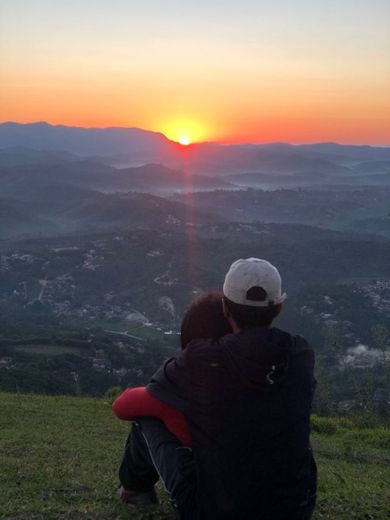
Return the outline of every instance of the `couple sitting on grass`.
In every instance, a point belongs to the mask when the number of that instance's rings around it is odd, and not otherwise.
[[[281,278],[276,268],[265,260],[249,258],[235,261],[226,275],[222,293],[208,292],[192,303],[184,317],[181,329],[182,352],[162,365],[146,388],[135,388],[124,391],[113,404],[114,413],[121,419],[134,421],[119,471],[121,500],[128,503],[142,505],[156,502],[154,484],[161,479],[179,519],[214,520],[310,520],[314,508],[316,488],[316,469],[309,441],[310,413],[315,383],[313,375],[314,359],[313,351],[304,339],[270,326],[280,312],[286,296],[281,289]]]

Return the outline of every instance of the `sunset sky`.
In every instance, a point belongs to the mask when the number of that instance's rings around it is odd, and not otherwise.
[[[1,0],[0,5],[0,121],[32,122],[37,121],[80,126],[128,126],[160,131],[175,140],[233,142],[259,142],[282,141],[294,143],[328,141],[347,143],[390,144],[390,2],[385,0],[92,0]]]

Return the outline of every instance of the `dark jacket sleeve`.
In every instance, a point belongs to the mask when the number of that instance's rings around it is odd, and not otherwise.
[[[183,412],[187,411],[189,406],[188,397],[190,392],[189,388],[190,382],[190,376],[187,358],[185,350],[176,358],[170,358],[161,366],[153,376],[147,388],[149,393],[167,404]]]

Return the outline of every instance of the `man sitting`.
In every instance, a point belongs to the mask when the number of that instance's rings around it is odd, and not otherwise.
[[[281,289],[281,279],[277,269],[265,260],[250,258],[234,262],[226,275],[223,290],[223,311],[233,331],[219,339],[201,339],[190,342],[178,357],[170,359],[157,371],[147,389],[151,395],[183,413],[189,425],[192,441],[192,449],[181,444],[158,420],[140,418],[130,436],[121,468],[121,479],[124,490],[136,502],[151,496],[155,482],[161,477],[180,518],[204,520],[276,519],[305,520],[311,517],[315,502],[316,472],[309,441],[311,403],[315,384],[313,374],[314,352],[303,338],[270,326],[280,312],[286,296]]]

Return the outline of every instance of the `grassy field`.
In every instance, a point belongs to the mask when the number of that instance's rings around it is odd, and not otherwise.
[[[318,505],[314,519],[340,519],[390,519],[390,430],[380,425],[370,424],[369,420],[326,419],[314,417],[312,421],[313,427],[312,442],[318,466],[319,477],[318,496]]]
[[[117,332],[126,332],[130,335],[137,337],[141,339],[150,339],[161,340],[164,335],[162,331],[160,331],[153,327],[148,327],[143,325],[138,322],[129,321],[101,320],[96,320],[93,322],[94,326],[99,327],[106,331]]]
[[[105,330],[120,332],[124,332],[129,331],[133,328],[135,330],[142,326],[139,322],[134,322],[125,320],[121,321],[111,320],[95,320],[92,322],[94,327],[99,327]]]
[[[29,345],[25,345],[15,346],[14,351],[25,352],[29,354],[33,354],[49,356],[55,356],[67,354],[71,354],[80,355],[80,349],[76,347],[56,345],[50,344],[42,344],[40,345],[33,344]]]
[[[165,494],[160,490],[161,506],[141,509],[120,504],[115,495],[117,484],[116,470],[124,442],[128,432],[128,425],[115,419],[108,402],[103,399],[31,396],[0,393],[0,519],[105,519],[110,520],[132,519],[136,520],[161,519],[169,520],[174,518]],[[363,423],[359,425],[345,420],[313,418],[313,442],[319,469],[319,496],[315,519],[386,519],[390,517],[390,433],[385,428]]]

